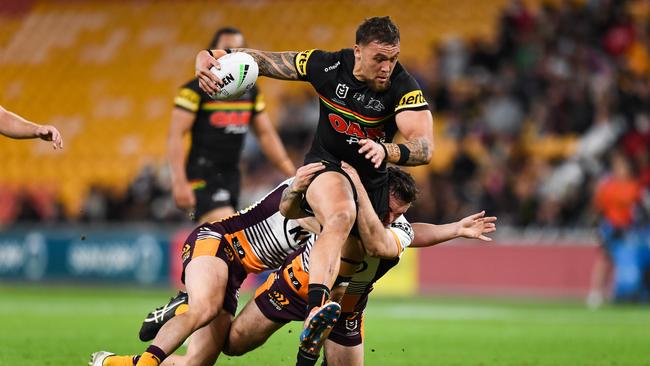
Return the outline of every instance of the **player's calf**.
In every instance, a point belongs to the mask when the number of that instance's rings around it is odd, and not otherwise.
[[[140,341],[146,342],[154,339],[161,327],[168,321],[175,316],[183,313],[188,310],[189,298],[186,292],[180,290],[177,295],[171,298],[165,305],[158,307],[147,315],[143,322],[139,334]]]

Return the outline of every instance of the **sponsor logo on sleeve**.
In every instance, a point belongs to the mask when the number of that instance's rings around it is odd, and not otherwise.
[[[324,72],[328,72],[337,69],[340,65],[340,61],[337,61],[335,64],[328,66],[324,68]]]
[[[405,94],[400,100],[394,111],[398,111],[402,109],[418,107],[425,106],[428,104],[426,100],[423,95],[421,90],[415,90]]]
[[[307,63],[310,56],[314,50],[314,49],[310,50],[309,50],[298,53],[296,57],[295,62],[296,69],[300,77],[306,77],[307,75]]]

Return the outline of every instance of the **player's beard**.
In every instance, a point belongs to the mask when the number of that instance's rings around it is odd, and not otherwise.
[[[368,87],[373,91],[376,92],[382,92],[387,90],[390,88],[391,82],[389,78],[384,84],[379,84],[374,78],[371,82],[367,83]]]

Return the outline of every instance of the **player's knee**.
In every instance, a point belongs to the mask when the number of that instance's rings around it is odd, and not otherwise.
[[[220,311],[220,307],[207,305],[197,304],[192,304],[189,308],[186,314],[190,318],[194,328],[197,329],[202,327],[206,325],[216,318]]]
[[[249,351],[245,346],[244,342],[246,338],[244,333],[234,325],[230,330],[228,337],[224,345],[222,352],[229,356],[239,356],[243,355]]]
[[[356,215],[354,210],[344,209],[345,210],[340,210],[329,216],[324,223],[324,227],[330,230],[339,230],[343,232],[348,233],[352,227],[356,219]]]

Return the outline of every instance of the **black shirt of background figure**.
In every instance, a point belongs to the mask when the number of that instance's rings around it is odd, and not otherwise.
[[[205,178],[205,170],[212,171],[216,170],[224,172],[239,170],[239,162],[245,136],[248,130],[250,123],[256,114],[264,110],[264,102],[261,95],[255,86],[238,99],[218,101],[212,99],[199,88],[198,79],[194,79],[183,86],[179,91],[175,99],[175,106],[186,110],[195,114],[195,118],[191,131],[191,145],[186,168],[188,179]]]

